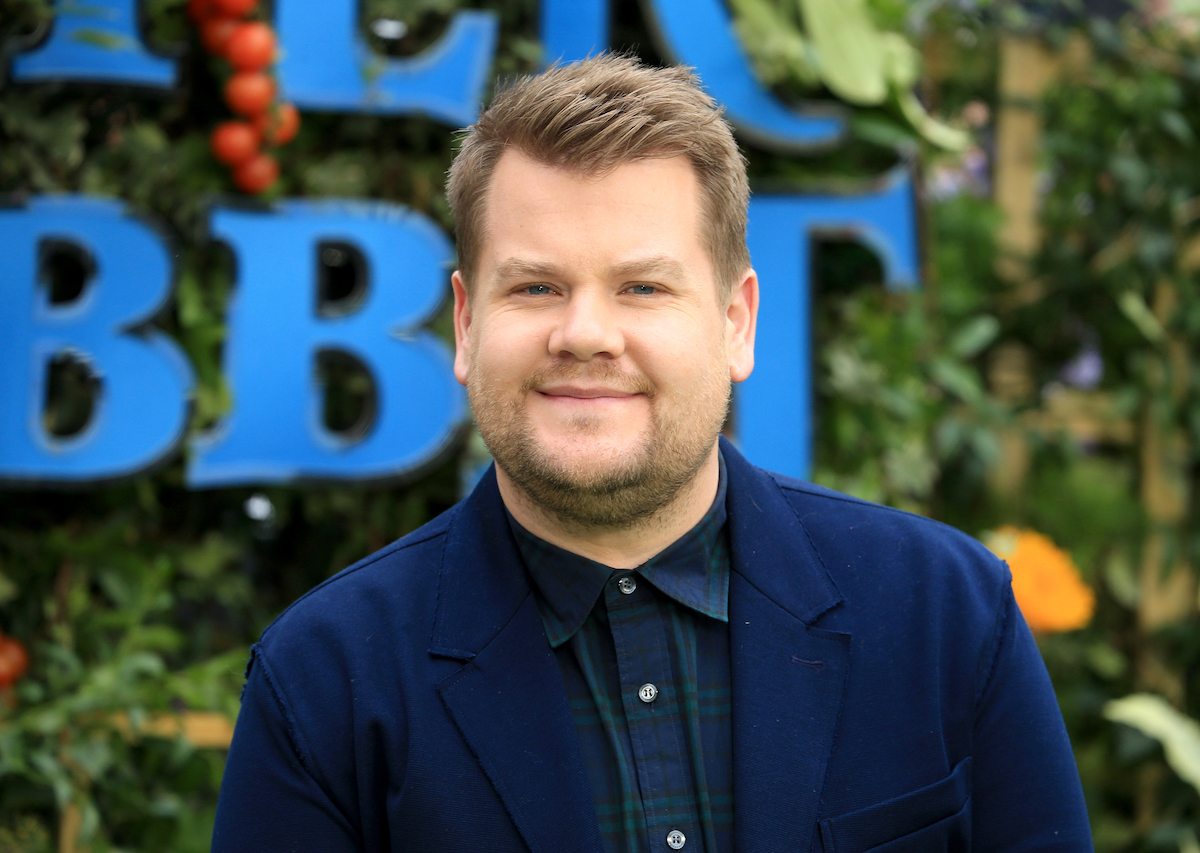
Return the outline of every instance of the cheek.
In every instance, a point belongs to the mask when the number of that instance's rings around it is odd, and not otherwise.
[[[716,370],[728,373],[727,347],[723,328],[714,324],[706,324],[698,328],[694,325],[685,325],[674,328],[665,327],[641,338],[641,351],[644,355],[645,370],[660,375],[664,381],[672,380],[684,384],[693,384],[708,377]]]
[[[472,381],[480,381],[501,385],[507,381],[516,381],[528,371],[534,341],[531,335],[521,334],[518,330],[499,324],[477,329],[468,357]]]

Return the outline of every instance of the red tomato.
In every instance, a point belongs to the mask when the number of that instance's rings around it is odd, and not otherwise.
[[[256,194],[264,191],[274,184],[279,175],[279,167],[277,161],[268,154],[259,154],[237,167],[233,170],[233,179],[236,186],[244,192]]]
[[[283,103],[254,117],[254,126],[264,140],[273,145],[284,145],[291,141],[297,134],[300,124],[300,119],[298,111],[292,103]]]
[[[211,4],[211,0],[187,0],[187,14],[189,18],[194,24],[199,25],[213,14]]]
[[[230,166],[236,166],[250,159],[258,153],[261,133],[248,123],[243,121],[226,121],[216,127],[210,137],[210,148],[217,159]]]
[[[234,112],[249,117],[257,116],[265,111],[275,98],[275,85],[272,79],[262,72],[241,71],[232,75],[226,84],[224,92],[226,101]]]
[[[272,63],[276,48],[276,38],[271,28],[265,24],[258,22],[241,23],[229,37],[225,45],[225,55],[236,69],[244,71],[252,71],[259,70]]]
[[[201,39],[208,52],[215,56],[223,56],[230,37],[240,25],[239,21],[233,18],[225,17],[213,17],[204,21],[201,26]]]
[[[0,688],[9,687],[22,677],[28,669],[28,655],[23,644],[11,637],[0,637]]]
[[[211,0],[213,6],[217,9],[219,14],[237,17],[244,17],[256,7],[258,0]]]

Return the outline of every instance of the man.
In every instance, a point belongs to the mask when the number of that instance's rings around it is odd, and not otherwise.
[[[497,462],[467,501],[318,587],[280,616],[255,647],[218,809],[214,851],[775,851],[1090,850],[1089,833],[1075,766],[1046,672],[1014,602],[1005,568],[972,540],[944,526],[756,469],[720,436],[731,387],[752,371],[758,284],[745,247],[747,187],[743,160],[718,110],[689,73],[603,56],[520,81],[501,94],[467,135],[449,175],[461,267],[453,276],[457,378],[467,386],[478,426]]]

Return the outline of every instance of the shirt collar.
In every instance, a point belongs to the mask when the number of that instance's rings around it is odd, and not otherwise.
[[[728,622],[729,559],[725,536],[727,474],[723,457],[718,452],[719,470],[718,489],[713,503],[703,518],[678,540],[634,570],[662,592],[681,604],[720,621]],[[576,633],[594,607],[614,569],[546,542],[523,528],[508,512],[509,523],[538,595],[539,606],[551,646],[557,648]]]

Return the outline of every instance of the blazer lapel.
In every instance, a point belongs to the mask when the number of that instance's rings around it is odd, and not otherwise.
[[[850,635],[816,627],[819,617],[843,601],[796,515],[777,484],[724,445],[730,479],[729,516],[733,572],[730,585],[730,620],[733,685],[733,733],[736,848],[742,853],[786,849],[809,851],[814,843],[823,784],[838,721],[849,664]]]
[[[430,654],[464,661],[464,665],[437,685],[441,699],[533,853],[555,853],[565,849],[601,853],[603,844],[584,762],[558,665],[544,633],[540,615],[509,529],[492,471],[481,481],[452,524],[441,569],[438,605]]]

